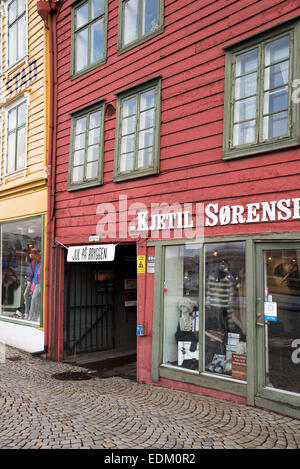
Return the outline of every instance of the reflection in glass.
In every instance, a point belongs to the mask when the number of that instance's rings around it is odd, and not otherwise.
[[[125,45],[137,39],[138,35],[138,8],[139,0],[127,0],[124,5],[124,26],[123,28],[124,32],[124,36],[123,41]]]

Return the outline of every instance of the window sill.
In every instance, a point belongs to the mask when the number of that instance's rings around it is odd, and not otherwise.
[[[114,175],[113,181],[115,182],[119,182],[128,181],[132,179],[140,178],[153,175],[158,175],[159,173],[159,169],[157,168],[152,168],[142,171],[141,171],[121,173]]]
[[[141,38],[134,41],[126,45],[122,46],[120,45],[118,46],[117,55],[120,55],[144,43],[160,34],[164,33],[164,26],[161,26],[154,31],[146,35]]]
[[[106,57],[104,58],[90,66],[77,72],[71,72],[70,80],[72,81],[77,79],[84,75],[89,73],[89,72],[94,70],[99,67],[106,64]]]
[[[67,190],[69,192],[70,192],[87,189],[89,188],[101,186],[103,184],[101,180],[93,180],[93,181],[86,183],[82,183],[77,185],[68,183]]]
[[[245,147],[241,147],[229,150],[224,148],[223,153],[223,160],[228,160],[241,157],[254,156],[258,154],[287,149],[293,147],[300,145],[300,138],[292,138],[288,137],[276,141],[264,144],[259,144]]]
[[[36,322],[30,321],[23,319],[13,318],[8,316],[0,315],[0,321],[11,323],[13,324],[22,325],[26,327],[32,327],[38,329],[42,328],[41,327],[40,322]]]
[[[19,67],[24,64],[27,64],[28,62],[28,54],[27,54],[21,58],[13,64],[8,67],[4,70],[4,73],[7,75],[11,73]]]

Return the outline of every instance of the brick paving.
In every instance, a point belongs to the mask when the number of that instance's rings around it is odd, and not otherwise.
[[[83,370],[67,364],[47,361],[14,349],[6,348],[6,361],[0,364],[0,448],[27,449],[138,449],[233,449],[261,448],[270,449],[300,449],[300,421],[263,410],[221,400],[139,383],[118,377],[103,379],[97,377],[84,381],[61,381],[53,378],[54,373]]]

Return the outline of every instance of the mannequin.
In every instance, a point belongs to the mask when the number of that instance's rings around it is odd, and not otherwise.
[[[39,260],[36,266],[31,286],[30,288],[31,300],[29,315],[29,320],[31,320],[38,321],[40,313],[40,296],[41,288],[40,284],[41,270],[41,261]]]
[[[25,309],[24,315],[24,319],[28,319],[31,300],[31,292],[30,292],[33,279],[36,267],[40,257],[37,251],[38,250],[32,249],[29,253],[29,259],[30,259],[26,274],[25,281],[24,301]]]
[[[195,351],[197,347],[199,331],[199,314],[197,310],[197,303],[188,298],[184,297],[178,302],[179,318],[177,330],[175,336],[177,345],[179,341],[186,341],[191,342],[190,351]]]

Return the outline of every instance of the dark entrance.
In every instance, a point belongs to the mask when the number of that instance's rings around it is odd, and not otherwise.
[[[65,302],[64,325],[64,358],[77,360],[78,356],[95,352],[121,350],[136,350],[137,298],[136,251],[136,245],[117,245],[114,262],[76,263],[65,263]],[[101,360],[101,354],[97,357]]]

